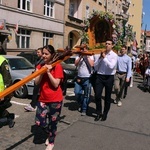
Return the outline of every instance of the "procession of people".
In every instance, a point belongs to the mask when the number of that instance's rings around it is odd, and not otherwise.
[[[131,86],[131,79],[132,77],[132,88],[133,84],[133,73],[140,75],[143,79],[144,82],[150,74],[149,67],[150,66],[148,54],[139,55],[136,59],[132,59],[132,57],[128,55],[127,46],[123,44],[118,54],[113,51],[114,41],[110,38],[105,41],[105,51],[98,54],[89,56],[87,55],[82,55],[82,53],[77,54],[78,56],[76,57],[75,64],[77,66],[78,74],[76,78],[75,83],[74,91],[76,100],[78,104],[78,110],[81,114],[81,116],[86,116],[88,111],[88,107],[91,101],[91,94],[92,89],[94,90],[95,110],[96,118],[95,116],[94,121],[106,121],[108,117],[109,112],[111,108],[112,100],[111,95],[113,90],[114,90],[116,97],[113,102],[115,104],[120,107],[124,99],[126,98],[128,86]],[[48,134],[47,139],[45,142],[46,150],[52,150],[54,146],[54,143],[56,135],[58,121],[60,116],[64,98],[62,92],[61,85],[63,81],[63,68],[59,62],[55,67],[52,67],[51,62],[54,57],[55,53],[55,48],[51,45],[47,45],[42,48],[40,48],[41,52],[40,62],[35,67],[35,71],[37,71],[43,67],[47,67],[47,72],[35,78],[35,84],[38,88],[36,94],[32,96],[32,101],[29,107],[33,106],[32,110],[36,111],[35,120],[36,125],[44,130]],[[89,50],[88,45],[85,43],[81,44],[80,48],[82,52],[86,52]],[[104,99],[104,103],[102,103],[102,96],[104,87],[105,88]],[[26,111],[31,111],[27,105],[28,108],[25,108]],[[34,106],[31,105],[34,101]],[[94,74],[94,80],[92,77]],[[39,91],[39,97],[37,95]]]

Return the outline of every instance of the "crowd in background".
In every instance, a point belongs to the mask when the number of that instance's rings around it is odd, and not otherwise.
[[[135,60],[134,64],[135,62],[135,72],[142,76],[143,80],[145,80],[145,74],[146,70],[150,64],[150,55],[147,53],[143,53],[145,54],[139,54]]]

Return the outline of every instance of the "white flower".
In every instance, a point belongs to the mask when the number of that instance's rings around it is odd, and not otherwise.
[[[114,23],[112,27],[115,28],[116,26]]]

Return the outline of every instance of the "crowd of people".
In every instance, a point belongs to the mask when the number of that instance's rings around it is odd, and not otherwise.
[[[143,80],[145,79],[145,73],[147,68],[149,67],[150,63],[150,57],[148,53],[146,54],[139,54],[137,59],[135,61],[135,68],[137,69],[135,69],[138,74],[142,76]]]
[[[122,106],[122,101],[126,98],[128,91],[128,86],[132,87],[133,85],[133,74],[135,73],[142,77],[144,83],[144,81],[149,82],[147,77],[149,77],[150,75],[150,59],[148,54],[140,54],[136,56],[130,53],[128,53],[128,50],[126,45],[122,45],[120,51],[116,54],[113,50],[114,43],[112,39],[107,39],[106,43],[105,44],[105,52],[101,52],[100,54],[96,54],[93,56],[86,56],[80,55],[76,57],[75,64],[77,66],[78,70],[78,74],[76,79],[74,91],[76,98],[77,101],[79,105],[79,111],[81,112],[81,116],[85,116],[88,110],[88,106],[90,102],[91,88],[92,86],[95,96],[96,112],[96,116],[94,120],[97,121],[99,120],[104,121],[107,119],[108,113],[110,109],[112,101],[111,96],[113,90],[114,90],[116,97],[113,102],[115,104],[120,107]],[[85,44],[81,45],[81,50],[86,51],[88,50],[87,46],[88,45]],[[104,102],[104,106],[102,106],[102,96],[103,88],[105,88]]]
[[[82,53],[76,57],[75,64],[78,71],[78,75],[75,79],[75,84],[74,91],[75,95],[79,108],[78,109],[82,116],[86,115],[88,111],[88,107],[91,100],[91,91],[93,86],[96,109],[96,116],[93,121],[103,121],[107,120],[108,114],[111,107],[112,100],[111,97],[112,91],[114,90],[116,97],[114,100],[114,104],[117,104],[118,107],[122,106],[122,100],[126,97],[127,93],[128,86],[133,86],[133,72],[137,72],[145,80],[146,76],[150,74],[150,67],[149,58],[148,54],[141,54],[136,58],[134,55],[130,56],[126,53],[128,52],[126,45],[122,45],[119,54],[115,53],[113,50],[114,43],[112,39],[107,39],[105,45],[105,51],[99,54],[91,55],[82,55]],[[63,101],[63,94],[61,86],[64,78],[63,69],[60,63],[59,63],[52,67],[51,63],[53,58],[56,53],[52,45],[47,45],[42,48],[38,48],[37,53],[38,59],[35,65],[35,72],[44,67],[48,69],[46,72],[40,75],[35,78],[35,84],[33,92],[33,96],[30,104],[23,109],[30,111],[36,111],[35,118],[35,122],[37,126],[42,127],[43,130],[49,134],[45,143],[46,147],[46,150],[52,150],[54,146],[54,143],[56,135],[58,119],[60,115],[62,107]],[[11,78],[9,73],[7,61],[0,57],[1,67],[4,61],[5,62],[4,67],[5,71],[8,75],[9,80],[3,85],[1,92],[7,87],[11,85]],[[86,44],[82,44],[80,48],[84,52],[88,51],[88,47]],[[102,103],[102,96],[104,87],[105,88],[104,99],[104,103]],[[2,76],[1,80],[5,81],[6,76],[2,74],[3,71],[1,72]],[[10,102],[10,96],[5,98],[8,98]],[[2,110],[5,112],[5,109]]]

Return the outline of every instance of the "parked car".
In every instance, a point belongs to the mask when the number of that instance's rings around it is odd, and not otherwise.
[[[72,56],[63,62],[65,62],[65,63],[70,65],[75,66],[75,60],[77,56],[75,55]]]
[[[31,74],[32,74],[33,70],[34,72],[34,66],[25,58],[20,56],[6,55],[2,55],[8,60],[10,71],[10,72],[12,79],[14,85],[15,83],[20,81],[24,78]],[[20,98],[24,98],[28,96],[28,95],[32,95],[33,94],[34,80],[32,80],[22,86],[16,90],[14,92],[14,96]]]
[[[16,56],[20,56],[24,57],[33,64],[35,64],[35,63],[37,60],[38,55],[37,57],[36,52],[22,52]]]

